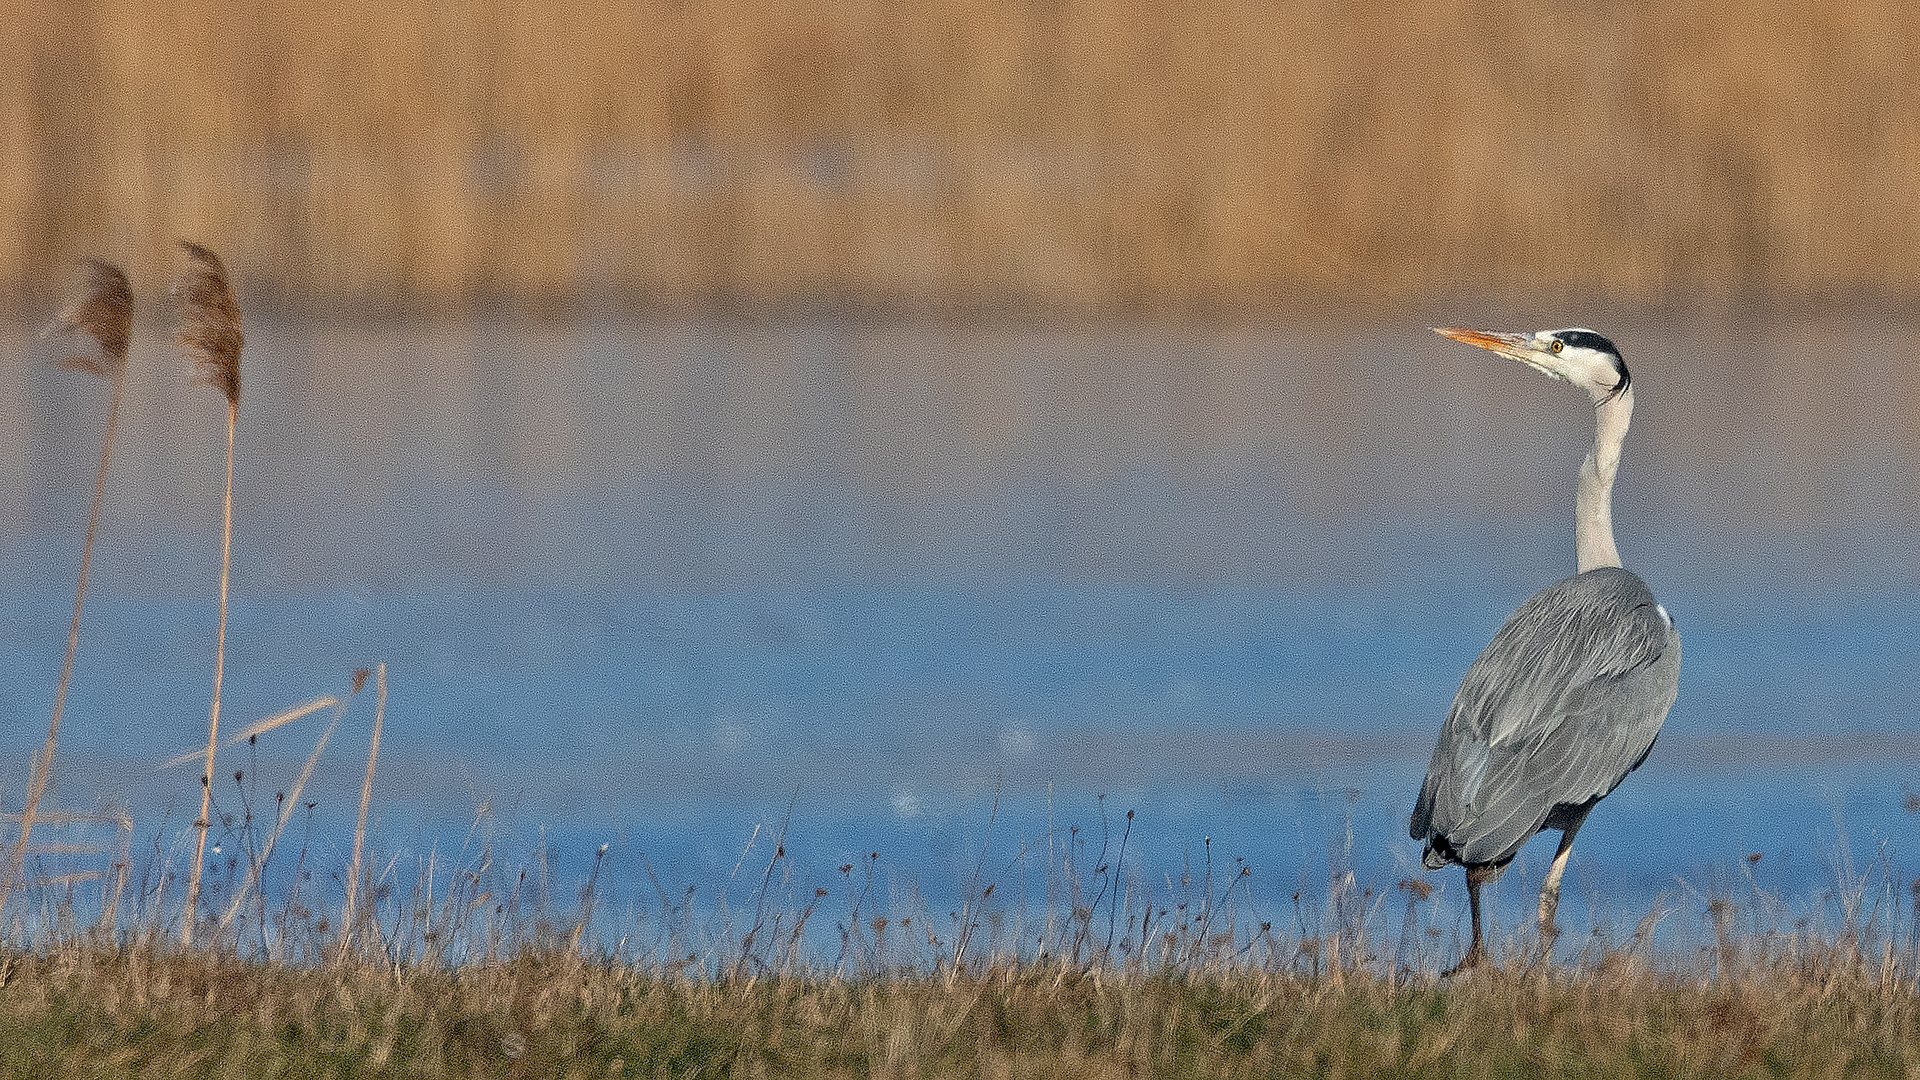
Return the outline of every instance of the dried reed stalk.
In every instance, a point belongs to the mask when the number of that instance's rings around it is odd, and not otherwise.
[[[282,711],[255,723],[238,734],[228,737],[221,748],[230,748],[328,707],[338,706],[340,702],[337,697],[326,695]],[[195,750],[178,755],[163,762],[158,769],[165,770],[192,761],[204,758],[204,750]]]
[[[353,850],[341,921],[340,958],[344,960],[351,943],[355,903],[372,785],[381,737],[386,693],[385,664],[381,663],[376,666],[376,711],[371,737],[365,777],[357,818]]]
[[[68,639],[45,743],[33,760],[29,788],[17,838],[4,874],[0,874],[0,910],[23,873],[30,833],[50,777],[63,710],[75,660],[91,557],[122,397],[133,302],[127,278],[119,268],[97,260],[87,260],[80,290],[58,314],[49,332],[86,335],[94,340],[98,350],[64,349],[57,362],[60,366],[95,374],[112,382],[111,401],[77,577],[76,594]]]
[[[242,736],[249,738],[328,705],[334,706],[332,717],[316,742],[293,786],[281,797],[277,818],[263,845],[259,856],[251,865],[245,881],[236,892],[220,924],[223,931],[237,917],[250,891],[254,889],[296,807],[324,749],[348,707],[363,687],[370,672],[361,667],[352,673],[348,695],[342,699],[325,697],[256,725]]]
[[[131,848],[133,836],[133,822],[130,812],[123,807],[117,810],[113,816],[117,831],[116,857],[113,866],[115,873],[115,882],[113,890],[107,897],[100,914],[97,926],[102,934],[110,937],[116,928],[118,909],[127,884],[131,865]]]
[[[194,863],[191,869],[181,939],[183,945],[190,945],[199,895],[209,821],[212,776],[217,745],[229,581],[231,539],[234,438],[240,392],[239,364],[243,341],[239,311],[222,261],[208,249],[184,240],[179,243],[189,258],[185,270],[175,278],[171,290],[179,305],[180,321],[176,339],[183,353],[195,364],[195,383],[213,386],[228,398],[227,447],[218,625],[201,809],[195,825],[199,832]]]

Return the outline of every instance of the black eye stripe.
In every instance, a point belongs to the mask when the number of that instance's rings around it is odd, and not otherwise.
[[[1620,352],[1610,340],[1593,331],[1581,329],[1571,329],[1555,332],[1553,336],[1568,345],[1585,348],[1620,356]]]
[[[1609,400],[1618,396],[1631,386],[1631,375],[1618,349],[1607,337],[1590,330],[1576,328],[1552,332],[1552,337],[1559,343],[1598,351],[1608,356],[1618,376],[1618,381],[1608,396]]]

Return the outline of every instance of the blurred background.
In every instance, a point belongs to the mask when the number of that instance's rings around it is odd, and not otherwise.
[[[1894,883],[1918,806],[1920,385],[1914,304],[1920,264],[1920,15],[1899,2],[1734,9],[1723,3],[953,3],[81,4],[0,7],[0,258],[7,384],[0,396],[0,689],[4,798],[16,800],[50,706],[105,400],[36,336],[85,255],[126,265],[141,309],[57,784],[65,805],[122,800],[184,834],[191,773],[151,767],[203,738],[218,565],[223,406],[169,346],[164,288],[184,235],[225,256],[246,318],[226,708],[242,723],[341,685],[352,666],[385,660],[392,676],[378,833],[396,858],[458,834],[484,805],[576,860],[605,840],[635,887],[641,851],[681,880],[713,881],[793,805],[791,849],[818,871],[883,850],[899,896],[949,896],[983,848],[1140,810],[1133,869],[1144,879],[1195,860],[1206,836],[1258,868],[1269,900],[1355,872],[1386,885],[1418,867],[1403,822],[1457,679],[1515,604],[1572,570],[1571,499],[1591,415],[1564,386],[1429,335],[1426,326],[1597,327],[1622,347],[1640,398],[1615,503],[1621,548],[1688,635],[1681,697],[1654,758],[1594,815],[1573,865],[1595,919],[1751,878],[1811,906],[1875,866]],[[351,812],[365,730],[317,781],[322,828]],[[292,772],[314,734],[290,727],[246,767]],[[1538,882],[1545,842],[1515,875]]]
[[[51,295],[48,267],[93,252],[123,260],[137,279],[161,280],[182,233],[226,251],[251,300],[335,309],[457,311],[506,303],[531,309],[812,302],[943,310],[1027,308],[1220,313],[1358,304],[1388,307],[1433,294],[1691,304],[1736,300],[1910,298],[1920,265],[1920,134],[1911,5],[1880,1],[1731,10],[1725,3],[1089,3],[482,3],[313,5],[271,1],[239,7],[221,3],[5,5],[16,57],[0,78],[0,281],[17,304]]]

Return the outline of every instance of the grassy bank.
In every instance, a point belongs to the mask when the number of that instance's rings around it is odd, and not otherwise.
[[[251,964],[213,954],[81,948],[0,960],[0,1073],[9,1076],[643,1076],[1003,1076],[1799,1076],[1904,1075],[1920,1061],[1920,1004],[1909,984],[1838,956],[1792,966],[1758,965],[1718,978],[1655,973],[1623,956],[1586,968],[1400,982],[1369,975],[1310,978],[1249,972],[1161,977],[1077,972],[1046,964],[994,967],[956,980],[899,976],[856,981],[780,977],[714,982],[553,954],[445,970],[387,966],[315,968]]]
[[[0,1076],[1054,1077],[1425,1076],[1882,1076],[1920,1068],[1920,915],[1884,860],[1804,902],[1789,902],[1757,885],[1663,896],[1637,921],[1569,925],[1552,964],[1541,961],[1532,920],[1494,931],[1495,966],[1452,978],[1440,973],[1460,952],[1458,918],[1423,877],[1386,888],[1364,886],[1335,852],[1324,891],[1252,902],[1250,870],[1214,868],[1156,887],[1116,844],[1090,842],[1075,828],[1048,858],[1044,909],[1002,908],[1013,883],[991,874],[968,883],[958,907],[876,892],[872,856],[815,886],[777,834],[738,878],[694,886],[659,878],[641,856],[652,901],[619,903],[595,857],[583,881],[553,879],[543,847],[515,863],[487,843],[413,867],[376,856],[360,907],[343,907],[341,866],[302,847],[289,874],[262,875],[245,854],[214,868],[193,947],[179,946],[181,876],[159,846],[114,878],[41,878],[22,891],[0,952]],[[246,811],[222,816],[221,849],[251,853]],[[246,883],[279,881],[272,896]]]
[[[1913,78],[1914,11],[1896,0],[1754,10],[1720,0],[1600,8],[1539,0],[1489,10],[1445,0],[1369,5],[1004,3],[584,2],[537,8],[494,0],[444,7],[352,0],[323,9],[277,0],[243,9],[201,1],[86,0],[51,8],[7,0],[0,17],[31,58],[0,70],[0,288],[30,299],[45,264],[93,253],[127,265],[138,287],[156,291],[182,234],[227,252],[246,298],[439,309],[500,297],[539,306],[586,300],[681,304],[738,298],[1192,310],[1389,301],[1438,291],[1655,302],[1754,296],[1910,295],[1920,272],[1920,81]]]

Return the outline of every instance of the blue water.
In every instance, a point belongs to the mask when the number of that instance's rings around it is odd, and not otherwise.
[[[1471,367],[1472,383],[1408,399],[1393,372],[1336,376],[1304,344],[1120,329],[1103,338],[998,329],[982,387],[940,390],[938,375],[861,375],[861,357],[899,338],[860,326],[493,328],[493,336],[289,325],[249,339],[290,359],[249,382],[255,426],[242,425],[224,731],[343,687],[352,668],[384,661],[390,680],[372,834],[396,881],[491,836],[502,860],[544,858],[564,901],[607,844],[599,919],[610,940],[690,885],[708,914],[747,902],[783,839],[777,897],[795,910],[822,886],[836,905],[872,863],[879,902],[938,921],[970,884],[993,883],[1011,925],[1042,918],[1050,849],[1113,865],[1162,902],[1251,866],[1239,894],[1258,918],[1304,931],[1342,873],[1378,895],[1422,871],[1404,824],[1438,726],[1460,675],[1514,604],[1569,571],[1571,482],[1583,439],[1528,414],[1580,425],[1552,388]],[[1920,789],[1920,550],[1904,495],[1914,488],[1906,418],[1828,409],[1835,457],[1809,460],[1803,431],[1757,432],[1744,413],[1714,411],[1713,373],[1635,369],[1648,392],[1618,499],[1622,549],[1677,618],[1687,646],[1680,698],[1649,764],[1602,804],[1580,836],[1563,912],[1574,924],[1631,922],[1659,902],[1698,920],[1707,896],[1758,888],[1805,915],[1865,880],[1885,894],[1920,870],[1907,794]],[[198,802],[194,765],[155,767],[203,744],[218,561],[217,411],[161,377],[163,356],[136,354],[138,404],[115,466],[59,762],[60,807],[129,806],[142,852],[174,860]],[[0,588],[1,799],[16,809],[58,673],[96,416],[60,374],[29,369],[1,548],[14,574]],[[370,690],[354,702],[309,790],[318,860],[343,863],[373,714]],[[320,713],[221,756],[220,808],[283,791],[326,720]],[[1301,364],[1311,377],[1254,379],[1275,420],[1210,421],[1244,406],[1231,389],[1185,401],[1166,337],[1262,371]],[[393,352],[423,353],[454,389],[407,411],[367,404]],[[1502,925],[1519,926],[1553,847],[1540,839],[1498,887]],[[1124,371],[1135,349],[1152,375],[1116,390],[1082,368],[1091,354]],[[965,331],[919,328],[906,344],[960,352],[983,345]],[[771,392],[739,356],[779,357],[801,355]],[[1458,870],[1441,875],[1441,925],[1460,923]],[[1343,413],[1335,425],[1287,396],[1300,388]],[[552,358],[552,385],[527,381],[524,354]],[[1662,373],[1672,399],[1706,411],[1686,418],[1659,411]],[[1447,409],[1515,392],[1510,413]],[[1845,368],[1864,396],[1876,371]],[[337,350],[345,375],[314,373]]]
[[[583,873],[599,844],[608,843],[613,895],[642,895],[641,857],[664,879],[712,889],[761,864],[783,822],[800,889],[877,850],[889,883],[936,904],[950,899],[981,859],[1013,881],[1015,852],[1069,828],[1114,830],[1135,810],[1129,865],[1153,881],[1215,855],[1252,864],[1255,900],[1323,890],[1332,858],[1378,889],[1419,871],[1404,820],[1454,681],[1503,614],[1477,588],[1356,594],[1198,587],[1160,590],[1038,582],[1022,585],[652,595],[497,592],[400,597],[357,594],[235,602],[225,703],[229,729],[340,686],[359,657],[384,656],[390,683],[375,834],[390,855],[454,847],[484,802],[521,856],[544,837],[561,875]],[[1570,913],[1592,901],[1629,914],[1664,894],[1741,882],[1742,856],[1759,851],[1768,886],[1809,903],[1838,884],[1844,858],[1868,866],[1882,847],[1904,873],[1915,816],[1904,808],[1920,743],[1900,713],[1915,609],[1850,603],[1765,617],[1698,598],[1680,602],[1688,650],[1681,700],[1649,765],[1607,800],[1580,838]],[[101,597],[91,609],[89,647],[126,662],[75,682],[60,790],[70,805],[123,797],[137,808],[189,818],[194,764],[155,774],[151,763],[194,748],[201,734],[210,602]],[[43,712],[58,653],[18,628],[60,624],[61,598],[11,604],[7,695],[26,716]],[[359,700],[312,789],[321,833],[348,833],[372,702]],[[222,759],[284,787],[325,719],[319,714]],[[1552,844],[1544,839],[1515,869],[1536,882]]]

